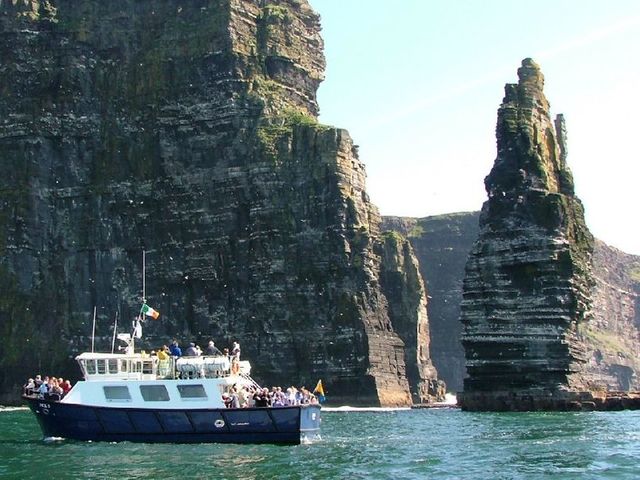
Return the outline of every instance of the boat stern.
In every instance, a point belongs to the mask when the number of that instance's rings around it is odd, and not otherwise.
[[[312,443],[321,440],[320,430],[321,420],[321,409],[320,405],[314,405],[305,405],[301,407],[300,416],[300,443]]]

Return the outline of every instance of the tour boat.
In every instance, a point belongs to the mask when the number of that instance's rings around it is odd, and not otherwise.
[[[170,357],[161,361],[157,356],[134,351],[134,337],[140,337],[139,322],[133,333],[117,335],[127,344],[122,353],[104,353],[86,352],[76,357],[85,380],[78,381],[68,393],[59,399],[54,395],[40,395],[36,392],[26,392],[23,397],[35,415],[46,438],[62,438],[86,441],[114,441],[195,443],[199,442],[296,444],[310,442],[320,438],[320,404],[309,404],[278,407],[226,408],[223,398],[233,387],[258,386],[250,376],[250,365],[248,361],[231,362],[227,356]]]

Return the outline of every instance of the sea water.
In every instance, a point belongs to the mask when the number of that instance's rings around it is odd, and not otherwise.
[[[182,445],[83,442],[66,440],[44,441],[35,419],[27,409],[0,409],[0,478],[5,479],[187,479],[537,479],[640,479],[640,411],[560,413],[472,413],[449,409],[360,411],[356,410],[324,411],[322,415],[322,440],[312,444],[295,446],[206,444]]]

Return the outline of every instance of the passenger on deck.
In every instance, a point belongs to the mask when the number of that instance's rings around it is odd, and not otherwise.
[[[33,394],[36,388],[35,382],[33,378],[29,378],[27,382],[23,387],[23,393],[28,395]]]
[[[64,388],[64,384],[65,380],[61,377],[59,377],[58,380],[58,385],[62,391],[62,395],[64,395],[66,393]]]
[[[284,407],[286,403],[285,396],[283,392],[282,391],[281,387],[274,387],[274,389],[272,393],[272,405],[275,407]]]
[[[49,394],[58,395],[61,397],[64,393],[62,389],[59,385],[58,381],[56,377],[52,377],[49,384]]]
[[[269,395],[269,391],[266,387],[261,390],[258,390],[253,397],[255,403],[255,407],[267,407],[271,406],[271,399]]]
[[[40,398],[44,398],[44,396],[48,394],[49,391],[49,387],[48,383],[44,382],[42,382],[38,389],[38,393],[40,397]]]
[[[71,382],[69,380],[65,380],[61,386],[65,395],[69,392],[72,388]]]
[[[297,390],[294,386],[292,386],[287,389],[286,398],[287,396],[287,405],[291,405],[292,406],[297,404],[296,396]]]
[[[240,408],[240,403],[238,394],[236,389],[235,387],[231,389],[230,398],[230,404],[229,408]]]
[[[170,350],[171,355],[175,357],[180,357],[182,356],[182,352],[176,340],[174,340],[171,345]]]
[[[169,359],[169,350],[167,346],[164,344],[160,350],[159,348],[156,355],[160,361],[167,360]]]
[[[248,406],[250,396],[246,386],[242,386],[239,391],[238,393],[240,405],[241,408],[249,407]]]
[[[40,376],[39,374],[35,376],[34,384],[35,382],[35,388],[38,389],[43,382],[41,378],[41,374]]]
[[[210,340],[205,350],[205,355],[215,356],[219,356],[223,354],[222,353],[215,345],[213,341],[214,340]]]
[[[199,353],[196,347],[195,343],[191,342],[184,352],[184,356],[187,357],[194,357],[199,356]]]
[[[240,355],[241,351],[240,346],[238,342],[233,342],[233,343],[231,351],[231,355],[232,359],[234,359],[238,361],[240,361]]]
[[[231,373],[235,375],[239,373],[240,371],[240,366],[238,361],[233,357],[232,356],[231,367]]]
[[[255,402],[254,395],[256,392],[256,388],[253,386],[247,387],[249,386],[244,386],[246,398],[246,402],[244,406],[248,408],[252,408],[255,407]]]

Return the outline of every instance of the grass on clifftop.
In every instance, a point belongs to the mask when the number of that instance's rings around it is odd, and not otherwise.
[[[294,126],[308,126],[323,131],[333,127],[321,124],[317,120],[317,119],[300,109],[292,107],[287,107],[278,115],[264,118],[262,125],[258,127],[257,132],[258,139],[265,154],[273,160],[277,160],[277,144],[281,138],[292,135]]]
[[[640,283],[640,265],[636,264],[631,267],[629,271],[629,277],[635,282]]]
[[[621,355],[627,358],[634,358],[634,353],[632,349],[621,341],[620,337],[614,334],[599,330],[587,325],[582,331],[582,333],[588,340],[591,344],[612,356]]]

